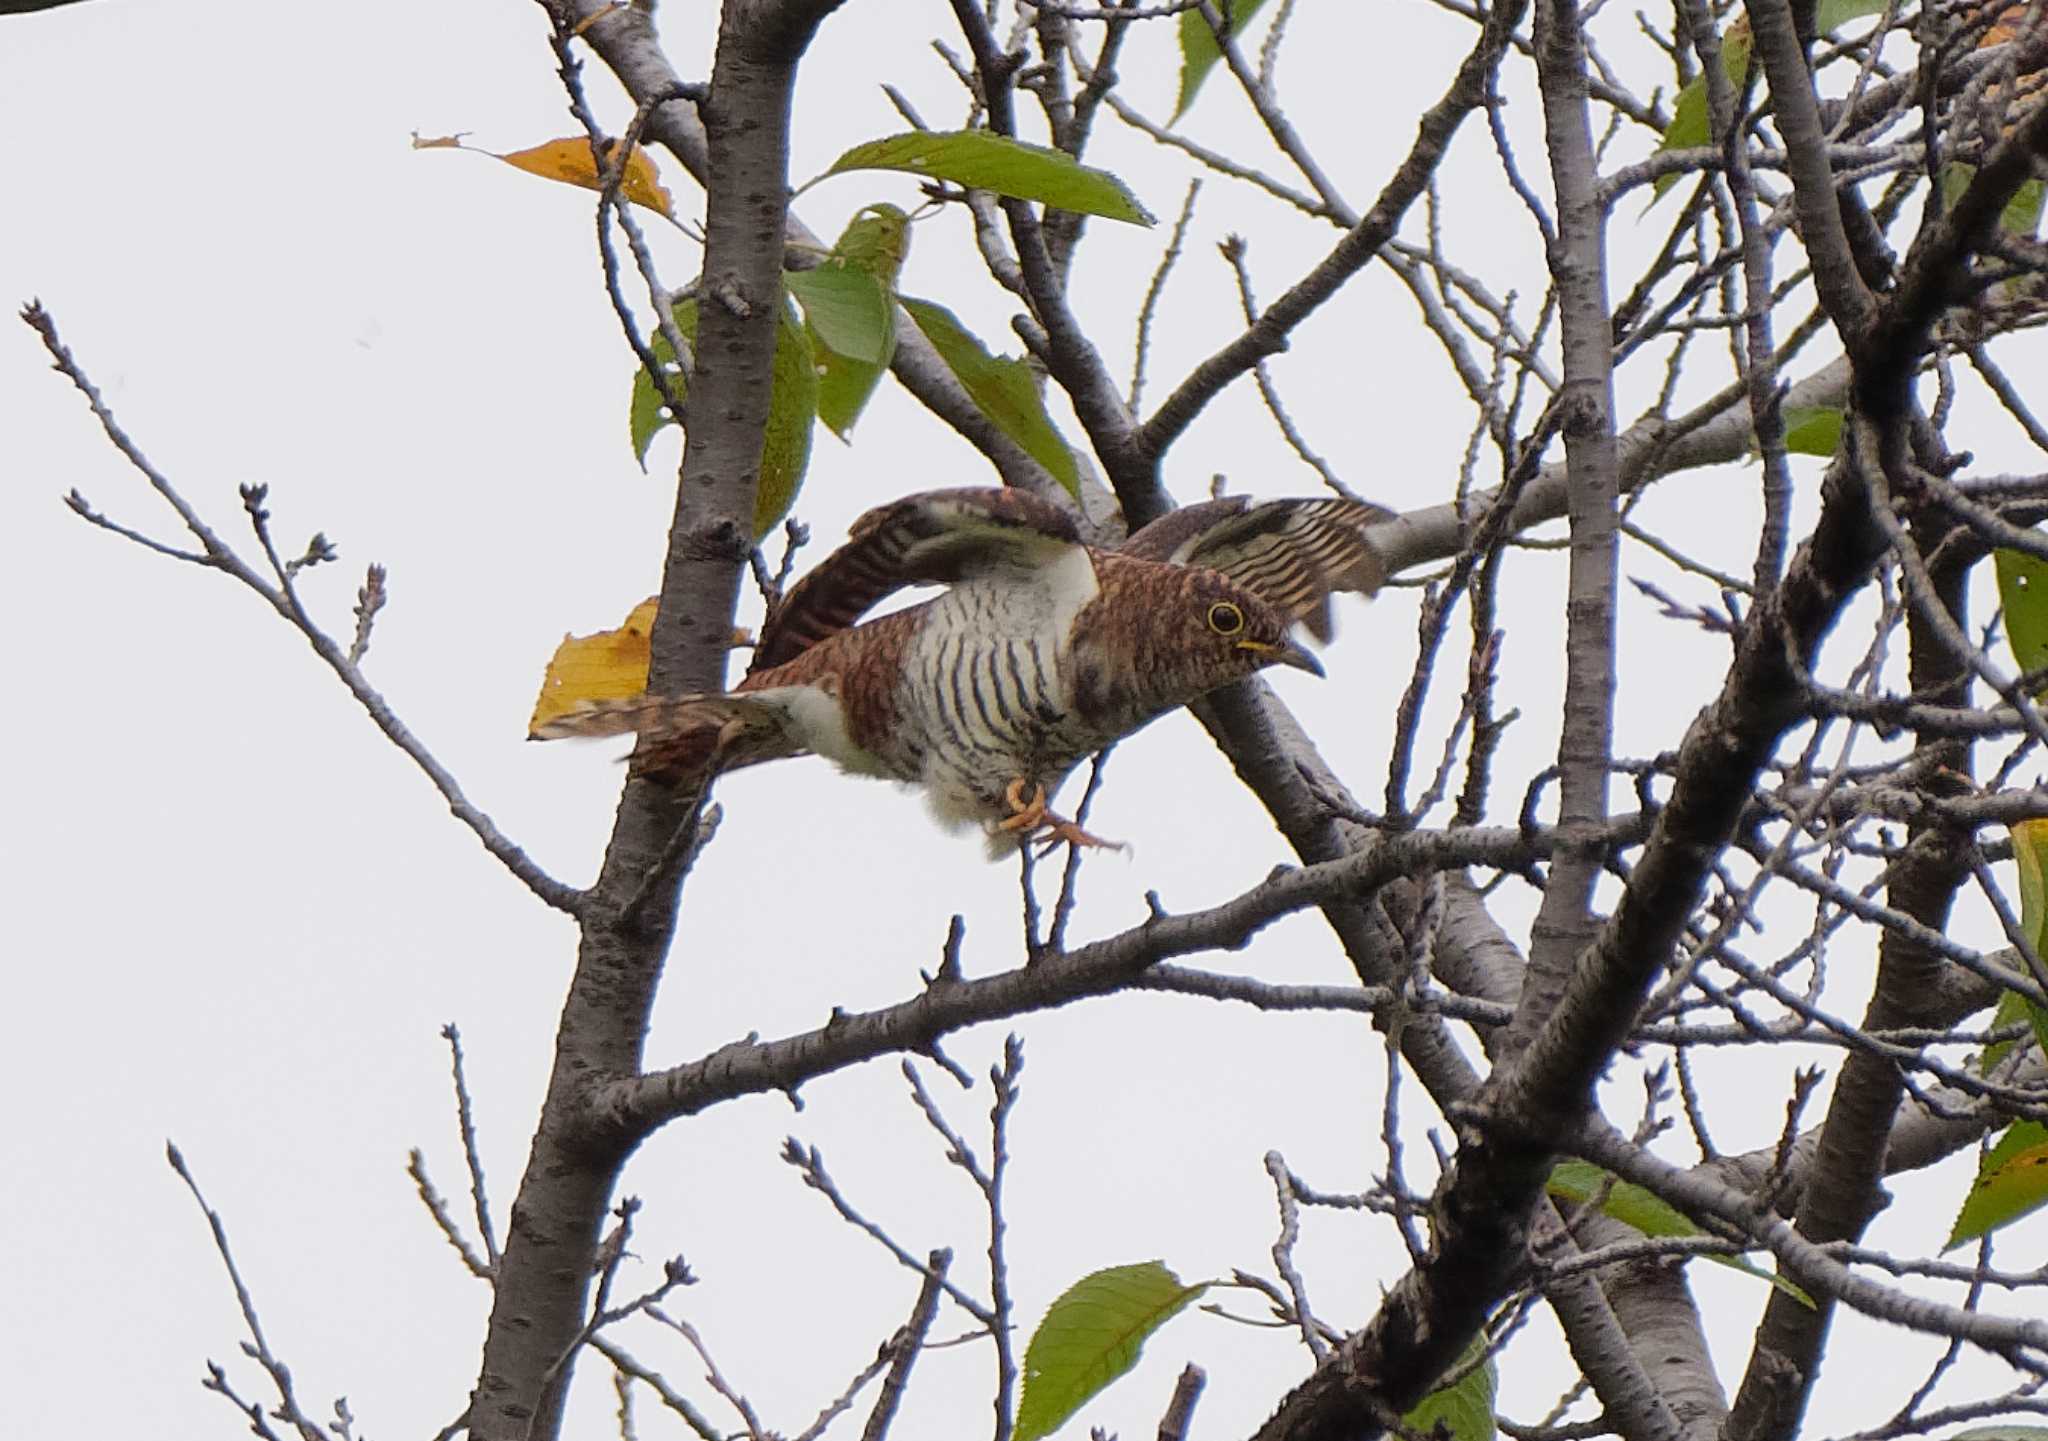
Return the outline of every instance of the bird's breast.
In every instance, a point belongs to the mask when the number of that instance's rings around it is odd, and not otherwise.
[[[931,607],[912,652],[912,705],[949,740],[969,748],[1015,750],[1058,721],[1067,708],[1063,674],[1067,639],[1029,615],[1009,615],[1000,595],[977,594],[974,587],[961,586]]]
[[[1075,707],[1071,618],[1010,586],[959,584],[929,605],[910,650],[897,711],[903,724],[892,744],[922,751],[924,778],[943,810],[989,810],[1010,780],[1022,777],[1052,785],[1082,758],[1106,742],[1089,734]]]

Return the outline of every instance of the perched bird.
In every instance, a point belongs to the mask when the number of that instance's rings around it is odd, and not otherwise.
[[[732,692],[588,703],[538,730],[539,737],[640,733],[632,764],[641,772],[694,784],[712,772],[815,752],[851,771],[921,786],[944,824],[981,823],[996,854],[1034,840],[1107,845],[1049,809],[1050,797],[1079,762],[1169,711],[1275,663],[1323,674],[1316,658],[1289,637],[1295,623],[1327,640],[1330,591],[1375,592],[1384,566],[1364,533],[1391,514],[1359,500],[1226,498],[1183,508],[1145,526],[1114,550],[1084,545],[1072,519],[1052,504],[1015,489],[958,489],[923,493],[871,510],[854,523],[848,541],[794,586],[764,624],[749,673]],[[939,597],[861,624],[860,616],[905,585],[945,584]]]

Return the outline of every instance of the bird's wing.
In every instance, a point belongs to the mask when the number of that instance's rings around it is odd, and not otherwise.
[[[1120,553],[1145,559],[1206,567],[1226,574],[1309,628],[1319,641],[1332,635],[1327,596],[1336,589],[1373,595],[1385,578],[1384,561],[1365,535],[1371,528],[1394,518],[1391,511],[1361,500],[1328,498],[1257,501],[1247,497],[1233,497],[1182,507],[1141,528],[1120,547]]]
[[[749,674],[782,665],[829,636],[853,626],[867,611],[903,586],[944,584],[991,575],[1032,575],[1080,551],[1081,539],[1076,523],[1053,504],[1016,489],[946,489],[913,495],[865,513],[854,523],[847,541],[793,586],[762,627]]]

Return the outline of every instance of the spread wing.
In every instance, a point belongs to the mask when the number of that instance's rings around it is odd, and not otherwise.
[[[1365,535],[1373,527],[1393,519],[1391,511],[1364,501],[1335,498],[1256,501],[1248,497],[1233,497],[1187,506],[1163,516],[1132,534],[1119,551],[1145,559],[1207,567],[1224,573],[1307,626],[1319,641],[1328,641],[1332,632],[1327,596],[1338,589],[1373,595],[1386,577],[1383,559]]]
[[[1034,575],[1084,554],[1077,524],[1053,504],[1016,489],[946,489],[916,494],[867,512],[854,523],[847,541],[795,584],[763,625],[749,674],[785,663],[830,636],[853,626],[870,609],[906,585],[943,584],[999,574]]]

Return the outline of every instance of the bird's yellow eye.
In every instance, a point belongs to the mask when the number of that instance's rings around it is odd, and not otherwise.
[[[1243,630],[1246,621],[1240,607],[1228,602],[1218,602],[1211,605],[1207,613],[1208,624],[1215,633],[1222,636],[1233,636]]]

